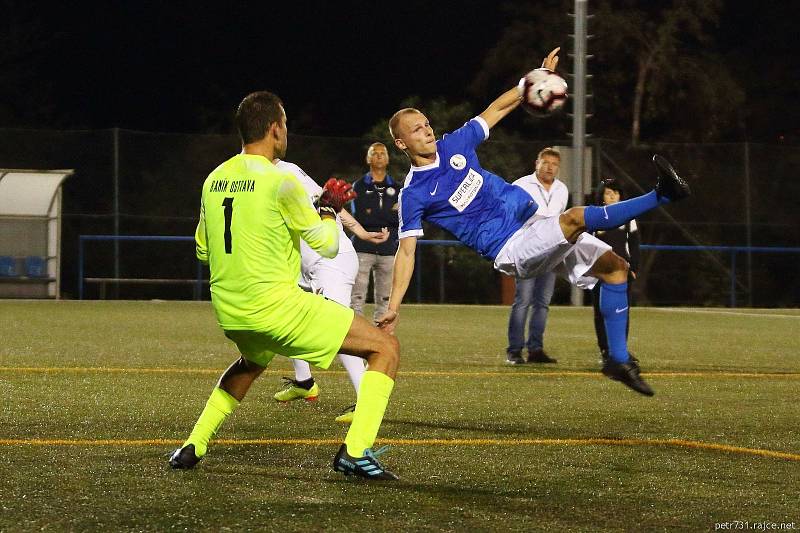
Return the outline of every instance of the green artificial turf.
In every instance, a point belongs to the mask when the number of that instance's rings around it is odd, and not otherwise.
[[[379,437],[395,443],[383,460],[402,480],[391,483],[372,483],[341,477],[329,464],[347,428],[332,421],[356,396],[339,363],[315,374],[322,391],[319,402],[279,405],[271,399],[292,367],[285,359],[276,359],[218,435],[228,443],[213,445],[194,471],[169,471],[165,455],[187,436],[220,373],[237,355],[217,326],[209,303],[178,302],[66,302],[0,301],[0,531],[56,530],[471,531],[713,530],[721,522],[792,523],[800,530],[800,356],[800,310],[633,309],[630,344],[657,396],[647,399],[599,375],[591,309],[552,307],[545,342],[558,365],[509,367],[504,364],[508,308],[469,306],[404,306],[398,333],[402,348],[400,372]],[[759,455],[758,449],[787,453],[785,458]]]

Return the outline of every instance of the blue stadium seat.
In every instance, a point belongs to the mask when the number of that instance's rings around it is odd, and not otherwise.
[[[33,278],[46,276],[46,263],[45,258],[38,256],[29,256],[25,258],[25,268],[27,276]]]
[[[16,261],[14,257],[10,256],[0,256],[0,277],[13,277],[17,276],[16,265]]]

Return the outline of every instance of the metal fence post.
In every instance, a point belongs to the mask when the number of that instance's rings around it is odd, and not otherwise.
[[[422,282],[421,259],[421,248],[419,240],[417,240],[415,257],[416,291],[417,303],[422,303]]]
[[[197,280],[195,286],[195,300],[202,300],[202,276],[203,270],[201,261],[197,260]]]
[[[730,305],[731,309],[736,307],[736,255],[737,251],[735,249],[731,251],[731,286]]]
[[[84,288],[84,236],[80,234],[79,239],[78,269],[78,280],[79,296],[79,300],[83,300]]]

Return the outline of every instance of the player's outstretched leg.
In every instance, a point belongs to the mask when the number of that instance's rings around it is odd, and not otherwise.
[[[658,180],[654,190],[646,194],[605,206],[586,206],[583,210],[583,215],[585,230],[591,232],[616,228],[644,213],[664,204],[677,201],[687,197],[691,194],[689,186],[676,172],[667,160],[659,155],[654,155],[653,162],[659,173]]]
[[[385,468],[376,457],[386,449],[375,451],[371,449],[377,436],[393,387],[399,361],[399,344],[396,338],[373,326],[362,317],[356,315],[340,351],[366,359],[370,367],[362,377],[352,423],[343,443],[333,460],[333,469],[346,475],[354,475],[369,479],[389,480],[398,478]]]
[[[292,359],[292,363],[295,373],[294,379],[284,377],[284,388],[273,396],[276,401],[285,403],[296,400],[316,401],[320,393],[319,387],[315,382],[310,369],[310,365],[305,361],[296,359]]]
[[[654,396],[654,391],[640,376],[638,361],[631,358],[627,349],[627,338],[626,331],[628,319],[629,305],[627,290],[627,263],[619,256],[610,251],[602,255],[595,263],[590,272],[601,280],[600,295],[600,311],[603,318],[608,344],[608,358],[603,362],[602,373],[613,380],[621,382],[630,388],[646,396]]]
[[[174,469],[189,469],[194,467],[203,457],[206,453],[209,442],[217,432],[224,421],[232,414],[246,394],[253,382],[263,371],[264,367],[258,365],[241,357],[224,372],[209,398],[206,405],[188,438],[181,447],[173,451],[170,456],[169,465]]]

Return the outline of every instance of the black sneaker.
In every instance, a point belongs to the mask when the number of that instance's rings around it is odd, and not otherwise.
[[[678,201],[691,195],[691,191],[689,186],[676,172],[670,163],[662,156],[657,154],[653,156],[653,162],[657,169],[659,176],[655,189],[659,199],[663,197],[667,198],[671,202]]]
[[[601,372],[612,380],[619,381],[635,391],[647,396],[654,396],[654,391],[640,376],[638,363],[630,361],[623,363],[618,363],[609,359],[604,364]]]
[[[188,445],[177,449],[172,452],[169,459],[169,465],[174,469],[192,469],[202,458],[195,456],[195,447],[192,443]]]
[[[536,349],[528,351],[527,363],[557,363],[557,359],[551,357],[542,349]]]
[[[512,365],[521,365],[525,363],[525,361],[522,357],[520,351],[508,351],[507,356],[506,363]]]
[[[346,476],[354,475],[368,479],[377,480],[396,480],[400,477],[385,469],[378,460],[377,456],[385,452],[389,446],[385,446],[375,451],[367,449],[364,457],[353,457],[349,455],[345,444],[342,444],[333,460],[333,469],[338,472],[342,473]]]

